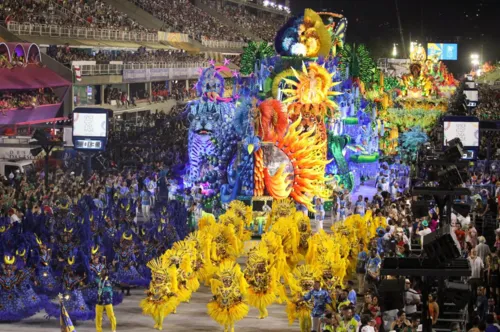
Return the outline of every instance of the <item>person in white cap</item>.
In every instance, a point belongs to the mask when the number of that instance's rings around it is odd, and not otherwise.
[[[485,262],[486,260],[486,256],[487,256],[492,253],[491,252],[489,247],[486,243],[486,240],[484,236],[481,236],[478,238],[479,244],[475,247],[477,255],[481,258],[482,262]]]
[[[409,279],[405,279],[405,311],[409,316],[417,311],[417,305],[421,303],[421,295],[414,290],[411,286],[411,283]]]

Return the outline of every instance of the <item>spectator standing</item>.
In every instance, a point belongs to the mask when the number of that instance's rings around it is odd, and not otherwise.
[[[360,249],[358,254],[357,261],[356,271],[358,283],[358,294],[363,295],[365,292],[365,284],[366,264],[368,259],[368,255],[366,251],[364,249],[364,243],[361,242],[359,245]]]
[[[342,319],[340,323],[340,329],[342,329],[342,331],[352,332],[356,332],[358,327],[358,323],[356,319],[353,316],[353,311],[352,307],[348,306],[345,306],[342,312]]]
[[[480,257],[482,262],[485,262],[486,260],[486,256],[490,254],[491,254],[490,248],[489,247],[486,243],[486,240],[483,235],[478,238],[479,244],[475,247],[477,255],[478,256]]]
[[[415,291],[411,286],[411,283],[409,279],[405,279],[405,311],[407,315],[411,315],[417,312],[417,305],[421,303],[421,298],[420,294]]]
[[[429,229],[429,224],[427,220],[423,220],[421,223],[421,224],[423,227],[423,229],[418,231],[417,232],[418,236],[419,234],[421,238],[421,245],[423,245],[424,241],[423,242],[424,237],[432,232],[430,228]]]
[[[149,221],[150,217],[151,197],[149,190],[145,189],[144,188],[141,192],[141,198],[142,212],[143,216],[145,219],[145,221]]]
[[[377,289],[377,285],[379,278],[380,274],[380,270],[381,260],[376,248],[372,248],[371,250],[370,257],[367,262],[366,268],[366,272],[365,281],[369,289]]]
[[[356,306],[357,302],[357,295],[355,290],[354,289],[354,282],[351,280],[350,279],[347,283],[347,289],[348,293],[347,298],[354,307]]]
[[[439,316],[439,306],[436,300],[436,295],[432,294],[429,294],[428,301],[428,312],[429,314],[428,318],[433,327],[436,324]]]

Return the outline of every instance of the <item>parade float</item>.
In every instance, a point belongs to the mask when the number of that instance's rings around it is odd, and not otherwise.
[[[305,209],[314,212],[313,198],[318,197],[327,200],[334,190],[344,189],[351,191],[359,184],[361,176],[373,176],[378,168],[378,127],[375,108],[367,103],[363,97],[364,87],[359,77],[350,75],[344,65],[357,61],[356,51],[348,58],[341,61],[347,27],[347,19],[335,13],[317,13],[307,8],[302,16],[291,18],[277,33],[274,48],[264,43],[249,43],[242,56],[240,72],[232,72],[232,92],[227,93],[221,71],[228,71],[227,63],[218,67],[212,60],[210,67],[202,70],[196,87],[199,98],[188,106],[189,132],[189,169],[184,180],[186,187],[201,183],[207,197],[226,203],[236,199],[246,201],[258,210],[276,200],[291,198]],[[350,64],[352,74],[358,71],[355,64]]]
[[[442,61],[435,56],[426,57],[425,49],[418,44],[410,54],[410,63],[407,74],[403,75],[398,81],[392,83],[390,87],[386,86],[384,79],[380,80],[379,93],[372,99],[381,101],[378,106],[378,118],[382,126],[382,132],[380,138],[380,151],[387,156],[395,156],[400,152],[399,147],[402,139],[400,134],[412,130],[413,132],[420,131],[426,135],[434,126],[439,117],[447,111],[449,100],[455,93],[459,83],[448,70]]]
[[[199,99],[190,103],[187,110],[189,122],[189,169],[183,182],[186,187],[202,184],[205,202],[212,206],[220,201],[220,207],[236,199],[244,201],[256,211],[261,212],[272,205],[273,200],[292,198],[300,208],[315,212],[314,198],[321,198],[324,202],[331,198],[334,191],[354,191],[366,180],[378,174],[380,157],[396,156],[400,150],[402,133],[412,130],[413,134],[408,136],[423,137],[417,131],[427,132],[446,108],[449,99],[456,89],[457,82],[442,63],[435,58],[427,58],[424,50],[420,45],[412,51],[409,72],[399,80],[384,77],[364,45],[346,45],[347,19],[340,14],[320,12],[306,9],[303,15],[291,18],[277,33],[274,46],[264,43],[252,42],[245,47],[241,59],[240,71],[230,71],[227,59],[219,66],[212,60],[210,67],[200,70],[200,78],[196,86]]]

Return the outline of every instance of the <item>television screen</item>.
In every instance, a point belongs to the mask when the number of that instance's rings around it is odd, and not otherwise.
[[[438,56],[439,61],[440,60],[457,60],[458,58],[458,45],[456,44],[438,43],[428,43],[427,49],[428,51],[428,57],[434,56]]]
[[[444,145],[447,146],[448,142],[458,137],[461,141],[464,147],[479,147],[479,122],[470,122],[448,121],[444,120]]]
[[[82,137],[107,137],[107,113],[87,113],[73,112],[73,136]]]

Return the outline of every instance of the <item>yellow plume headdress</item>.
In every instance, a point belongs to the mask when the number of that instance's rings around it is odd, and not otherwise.
[[[15,256],[4,255],[4,263],[8,265],[12,265],[14,264],[16,260]]]

